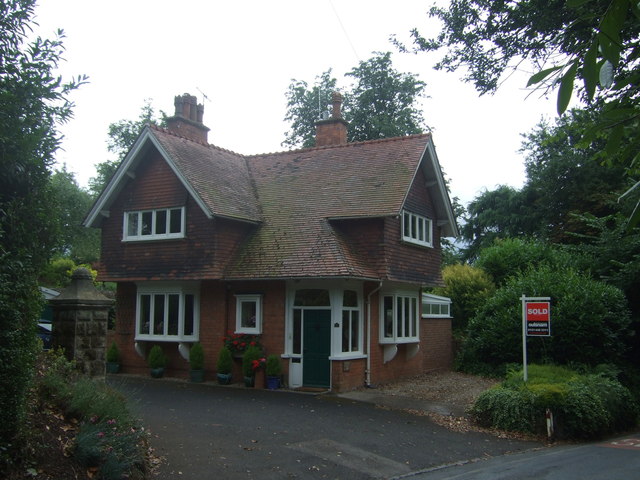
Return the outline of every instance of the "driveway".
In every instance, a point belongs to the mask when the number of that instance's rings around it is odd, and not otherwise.
[[[135,376],[109,375],[107,382],[128,396],[133,411],[138,414],[151,433],[151,444],[164,460],[156,478],[211,479],[293,479],[297,478],[338,479],[387,479],[425,471],[433,467],[539,448],[542,444],[500,438],[477,432],[453,432],[435,424],[426,417],[411,415],[398,410],[379,408],[370,403],[333,395],[315,395],[281,391],[259,390],[241,387],[224,387],[213,384],[192,384],[184,381],[167,379],[158,380]]]

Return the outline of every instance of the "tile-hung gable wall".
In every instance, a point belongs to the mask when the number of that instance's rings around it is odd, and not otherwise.
[[[129,279],[141,280],[148,279],[188,279],[221,278],[237,247],[253,228],[247,224],[220,219],[209,219],[187,191],[163,158],[157,152],[137,168],[134,179],[129,180],[111,209],[109,217],[103,221],[102,232],[101,278],[106,280]],[[184,207],[185,223],[185,236],[180,239],[153,241],[123,241],[123,232],[125,212],[165,208]]]

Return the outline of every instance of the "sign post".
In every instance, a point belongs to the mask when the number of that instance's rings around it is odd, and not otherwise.
[[[524,381],[528,382],[527,359],[527,353],[526,336],[550,336],[550,297],[527,297],[523,294],[521,297],[522,307],[522,331],[523,353],[523,367]]]

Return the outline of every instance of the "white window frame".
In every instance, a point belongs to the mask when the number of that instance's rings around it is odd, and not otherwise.
[[[363,339],[364,335],[363,328],[363,315],[361,305],[361,296],[359,290],[346,288],[341,291],[342,295],[340,313],[340,348],[339,348],[336,356],[344,356],[361,355],[363,351]],[[344,291],[355,291],[357,300],[355,306],[344,306]],[[351,326],[354,321],[354,312],[357,316],[356,320],[358,333],[357,344],[355,348],[352,348],[353,342],[351,334]],[[349,340],[349,350],[344,350],[342,341],[344,337],[346,328],[349,329],[347,333]],[[349,317],[349,326],[345,325],[344,318],[345,312],[347,312]]]
[[[422,318],[451,318],[451,299],[447,297],[444,297],[431,294],[423,294],[422,299]],[[437,307],[438,312],[434,313],[433,311],[433,307]],[[443,307],[446,307],[444,312],[443,314]]]
[[[161,341],[194,342],[199,341],[200,306],[199,297],[199,286],[191,284],[181,284],[156,283],[152,284],[138,284],[136,299],[135,341]],[[178,333],[172,336],[168,332],[169,296],[177,294],[179,298],[178,311]],[[162,334],[154,333],[154,326],[152,322],[155,312],[154,296],[164,296],[164,317]],[[191,335],[185,334],[185,299],[187,295],[193,295],[193,330]],[[150,323],[147,333],[141,332],[143,296],[150,296],[149,307],[149,317]]]
[[[256,294],[241,294],[239,295],[235,295],[236,299],[236,326],[235,333],[256,334],[258,335],[262,333],[262,326],[263,322],[262,313],[262,295]],[[251,328],[251,327],[242,326],[242,307],[243,303],[251,303],[255,304],[256,319],[255,320],[255,327]]]
[[[426,217],[403,210],[401,226],[402,240],[411,243],[428,247],[433,247],[433,224],[432,220]]]
[[[173,207],[158,209],[137,210],[124,212],[123,225],[123,241],[138,241],[161,240],[183,238],[185,237],[186,222],[185,207]],[[170,225],[171,211],[180,210],[181,219],[179,232],[169,233]],[[142,229],[143,225],[142,219],[144,214],[151,214],[152,218],[150,233],[143,233]],[[156,233],[157,227],[158,215],[161,211],[165,213],[165,233]],[[137,215],[137,228],[135,234],[129,234],[129,220],[132,215]]]
[[[383,344],[416,343],[420,341],[419,336],[419,296],[417,292],[411,292],[397,291],[395,292],[385,292],[380,297],[379,342]],[[392,302],[391,315],[391,335],[386,334],[386,317],[388,312],[385,311],[385,298],[390,298]],[[400,304],[401,308],[397,308]]]

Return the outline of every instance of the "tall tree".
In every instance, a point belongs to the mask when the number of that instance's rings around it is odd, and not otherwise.
[[[68,257],[77,264],[90,263],[98,259],[100,244],[99,231],[94,229],[88,229],[83,226],[82,222],[93,201],[92,196],[78,185],[74,175],[63,166],[51,176],[51,185],[53,196],[53,202],[52,206],[56,212],[54,216],[58,221],[59,241],[55,253],[59,256]]]
[[[387,53],[378,53],[368,60],[359,62],[359,65],[346,74],[354,82],[346,96],[344,117],[349,123],[348,136],[351,141],[360,141],[422,133],[426,128],[422,112],[415,104],[423,94],[426,84],[412,74],[398,72],[392,67],[391,54]]]
[[[505,73],[524,64],[539,70],[529,79],[529,85],[536,85],[544,89],[557,89],[557,109],[561,115],[568,107],[573,91],[577,90],[580,98],[588,104],[596,100],[602,103],[604,114],[583,133],[585,144],[599,138],[606,139],[605,151],[613,164],[614,158],[622,158],[631,178],[640,176],[640,137],[637,133],[640,126],[640,65],[639,61],[640,8],[637,2],[629,0],[533,0],[514,2],[475,0],[451,0],[448,8],[432,7],[430,15],[441,20],[444,27],[435,38],[424,38],[416,28],[412,36],[418,51],[435,51],[445,47],[447,52],[435,67],[451,71],[465,69],[465,80],[473,82],[480,93],[496,91]],[[631,198],[635,195],[635,210],[631,217],[630,227],[640,221],[640,181],[624,195]],[[626,135],[627,143],[620,142]],[[622,150],[621,155],[613,155]]]
[[[27,403],[25,398],[33,368],[35,353],[35,326],[41,307],[41,298],[37,283],[38,273],[48,259],[55,244],[55,229],[50,207],[52,203],[49,168],[54,162],[53,154],[59,147],[61,138],[57,130],[58,125],[70,118],[73,106],[68,95],[84,81],[85,77],[76,78],[65,84],[54,73],[63,52],[63,32],[59,30],[54,40],[38,38],[28,41],[33,21],[35,0],[14,0],[0,4],[0,386],[0,465],[11,457],[11,447],[18,447]]]
[[[414,74],[397,72],[393,67],[391,59],[391,52],[374,54],[369,60],[363,61],[344,76],[352,79],[352,83],[347,89],[341,89],[344,99],[342,115],[349,124],[347,133],[349,141],[359,141],[421,133],[427,129],[418,102],[424,93],[425,83],[419,80]],[[337,87],[337,80],[331,76],[331,69],[316,78],[316,83],[310,88],[306,81],[293,80],[286,93],[287,103],[287,112],[284,119],[292,124],[282,144],[287,146],[307,148],[315,145],[315,124],[327,110],[331,94]]]
[[[109,125],[107,147],[108,151],[116,155],[115,160],[109,160],[96,164],[97,175],[89,180],[89,191],[93,197],[97,197],[102,191],[107,184],[145,126],[150,123],[155,123],[161,126],[165,125],[167,115],[161,111],[157,115],[149,99],[146,99],[137,120],[129,120],[123,119]]]

